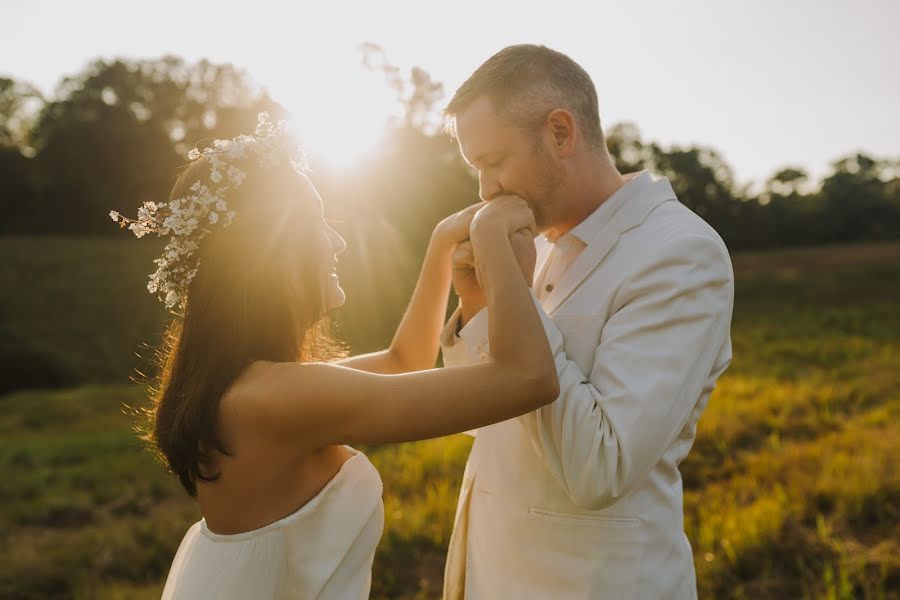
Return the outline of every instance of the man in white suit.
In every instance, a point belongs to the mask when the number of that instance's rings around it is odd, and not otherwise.
[[[607,151],[600,123],[596,91],[587,73],[567,56],[537,45],[507,47],[485,62],[457,91],[446,112],[464,159],[478,171],[481,199],[488,201],[503,195],[519,195],[531,206],[542,234],[532,243],[518,243],[517,253],[526,273],[534,272],[533,289],[556,360],[561,392],[556,402],[527,415],[478,430],[466,468],[446,565],[444,597],[476,599],[676,599],[697,597],[692,551],[683,529],[682,482],[678,467],[692,446],[698,421],[719,376],[731,362],[730,325],[733,303],[733,275],[727,248],[712,228],[678,201],[668,181],[645,173],[620,175]],[[441,335],[445,366],[454,366],[489,359],[485,302],[463,245],[455,256],[454,282],[461,304]]]

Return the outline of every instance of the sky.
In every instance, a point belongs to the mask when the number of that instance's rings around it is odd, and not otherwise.
[[[627,120],[638,125],[643,138],[667,145],[700,144],[718,149],[734,169],[739,183],[761,182],[783,166],[799,165],[818,177],[828,172],[830,161],[859,150],[881,157],[900,157],[900,2],[893,0],[673,0],[497,2],[461,0],[454,2],[404,1],[240,2],[193,0],[147,2],[0,0],[0,75],[30,82],[49,95],[62,76],[75,74],[96,57],[156,58],[166,54],[231,63],[243,68],[277,100],[292,110],[298,132],[306,133],[307,151],[338,162],[375,151],[386,118],[400,109],[380,75],[363,69],[357,47],[371,41],[384,48],[389,61],[404,69],[419,65],[445,86],[445,101],[479,64],[507,44],[540,43],[570,55],[588,71],[597,87],[604,126]]]

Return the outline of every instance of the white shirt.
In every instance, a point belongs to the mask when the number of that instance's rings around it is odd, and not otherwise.
[[[589,216],[563,236],[554,241],[547,237],[551,244],[551,249],[548,257],[536,272],[533,284],[535,294],[539,301],[543,302],[582,253],[595,235],[611,217],[621,200],[640,184],[635,183],[636,176],[645,172],[627,175],[625,184],[597,208]]]

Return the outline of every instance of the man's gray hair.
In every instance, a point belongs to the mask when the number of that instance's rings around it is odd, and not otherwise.
[[[562,107],[572,113],[589,147],[596,151],[605,151],[605,141],[601,126],[596,88],[587,72],[567,55],[539,45],[524,44],[506,47],[489,58],[460,86],[444,111],[448,131],[455,135],[455,118],[481,96],[489,96],[499,116],[511,125],[530,131],[537,131],[550,111]]]

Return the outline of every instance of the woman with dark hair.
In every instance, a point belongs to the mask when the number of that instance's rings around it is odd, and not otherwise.
[[[176,183],[167,204],[146,203],[135,221],[111,212],[112,218],[139,236],[153,232],[170,238],[148,287],[177,314],[168,331],[163,367],[154,394],[150,436],[164,461],[202,508],[203,519],[190,528],[180,545],[166,583],[163,598],[366,598],[370,589],[372,559],[383,528],[382,483],[373,465],[351,445],[402,442],[453,434],[515,417],[553,401],[559,391],[553,357],[509,237],[532,236],[533,216],[524,201],[509,198],[474,206],[447,218],[435,228],[410,305],[389,348],[376,353],[334,361],[319,326],[327,312],[343,303],[344,295],[334,270],[337,255],[346,248],[343,239],[325,222],[321,200],[311,182],[293,162],[290,143],[281,125],[273,128],[262,115],[256,135],[216,141],[211,149],[192,153],[193,162]],[[490,312],[490,360],[475,366],[434,369],[450,284],[451,254],[471,248]]]

